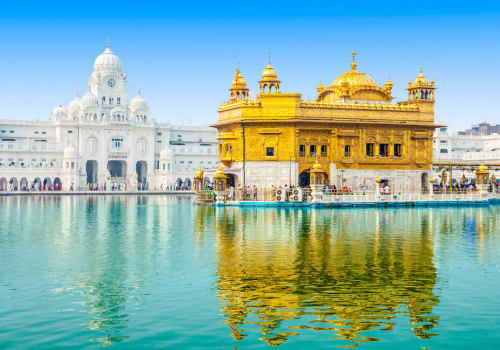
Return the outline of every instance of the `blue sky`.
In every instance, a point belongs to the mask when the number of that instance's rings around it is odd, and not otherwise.
[[[157,121],[191,124],[208,124],[217,120],[217,107],[226,98],[238,62],[254,94],[269,51],[282,84],[282,92],[301,92],[305,98],[314,99],[319,78],[324,84],[332,81],[349,68],[351,50],[358,51],[358,69],[373,76],[382,85],[389,75],[394,83],[393,95],[400,99],[405,98],[408,80],[416,78],[420,62],[428,79],[434,78],[437,85],[436,120],[458,131],[480,121],[500,123],[500,111],[497,87],[500,77],[500,3],[490,1],[472,2],[346,1],[302,1],[140,2],[136,1],[76,2],[63,1],[41,2],[19,1],[0,4],[0,91],[1,119],[47,119],[53,106],[68,104],[77,91],[85,94],[94,59],[105,49],[106,37],[110,38],[111,48],[122,60],[129,79],[129,99],[140,89]]]

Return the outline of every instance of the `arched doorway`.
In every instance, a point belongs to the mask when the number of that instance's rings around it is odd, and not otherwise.
[[[18,181],[16,177],[15,179],[14,177],[9,180],[10,190],[14,191],[18,191],[19,187],[18,185]]]
[[[429,178],[427,173],[422,173],[421,178],[421,188],[423,192],[427,192],[429,190],[428,185]]]
[[[299,186],[301,187],[305,187],[310,185],[310,173],[309,169],[302,171],[299,176]]]
[[[7,189],[7,179],[5,177],[1,177],[3,178],[0,178],[0,191],[6,191]]]
[[[119,160],[109,160],[107,166],[108,170],[112,178],[113,177],[126,177],[126,168],[127,166],[125,161]]]
[[[48,177],[46,177],[43,181],[43,188],[44,190],[48,190],[49,188],[52,183],[51,179]]]
[[[136,170],[138,177],[138,182],[141,183],[145,184],[147,180],[147,165],[146,161],[137,161],[136,166]]]
[[[186,188],[187,189],[191,189],[191,179],[187,178],[184,181],[184,185]]]
[[[59,191],[62,190],[62,183],[59,177],[56,177],[54,180],[54,190],[58,189],[57,190]]]
[[[86,164],[87,184],[92,183],[97,183],[97,176],[98,168],[98,164],[96,160],[88,160],[86,163]]]
[[[179,190],[180,188],[181,187],[183,183],[182,179],[178,178],[176,181],[177,187]]]
[[[26,177],[22,177],[24,178],[21,178],[20,183],[20,190],[23,191],[27,191],[28,189],[28,181]]]
[[[231,187],[235,187],[236,181],[236,176],[233,174],[227,174],[227,181],[226,179],[227,188]]]

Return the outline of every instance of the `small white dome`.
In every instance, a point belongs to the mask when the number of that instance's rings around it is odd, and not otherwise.
[[[78,153],[76,148],[73,146],[67,146],[64,150],[64,158],[73,158],[78,157]]]
[[[81,106],[83,109],[90,106],[96,106],[98,103],[98,98],[89,91],[82,97],[81,102]]]
[[[160,159],[165,160],[172,159],[174,158],[172,150],[170,147],[168,147],[163,149],[162,149],[160,153]]]
[[[122,72],[122,63],[118,56],[113,53],[110,49],[108,44],[106,50],[100,55],[96,59],[94,63],[94,72],[100,72],[104,74],[112,73],[116,73],[121,74]]]
[[[69,114],[67,110],[63,107],[62,106],[58,106],[53,109],[51,113],[51,120],[64,120],[68,119]]]
[[[133,112],[134,111],[141,109],[148,110],[149,108],[146,101],[145,100],[140,94],[140,90],[139,90],[137,95],[130,101],[130,108]]]
[[[70,102],[70,103],[68,106],[68,110],[70,114],[74,116],[78,115],[81,111],[81,100],[78,95]]]

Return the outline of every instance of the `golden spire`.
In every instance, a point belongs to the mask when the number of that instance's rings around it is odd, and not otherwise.
[[[321,81],[321,77],[319,80],[319,83],[317,87],[318,94],[320,94],[323,90],[324,92],[324,88]]]
[[[354,50],[352,53],[352,59],[351,66],[352,70],[355,70],[357,66],[355,59],[355,57],[357,53]]]
[[[268,55],[269,60],[268,61],[270,66],[271,64],[271,52],[269,52]]]
[[[386,91],[390,94],[393,86],[393,84],[390,78],[390,72],[388,75],[388,79],[385,84]]]
[[[424,75],[423,76],[423,71],[422,64],[420,64],[420,69],[419,74],[415,81],[415,84],[419,83],[420,84],[428,84],[428,82]]]

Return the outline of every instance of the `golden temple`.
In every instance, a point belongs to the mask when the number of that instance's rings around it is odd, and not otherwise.
[[[419,189],[428,182],[432,160],[432,142],[434,130],[437,126],[434,121],[435,85],[433,80],[429,82],[423,74],[421,66],[418,78],[408,83],[408,100],[393,103],[392,91],[393,84],[389,79],[382,87],[367,74],[360,72],[353,52],[350,70],[344,73],[326,86],[318,84],[316,101],[305,101],[300,93],[281,93],[281,83],[270,59],[259,82],[259,93],[253,100],[246,81],[238,68],[230,90],[230,99],[220,106],[218,122],[213,126],[218,129],[219,149],[219,160],[226,167],[225,171],[233,185],[255,185],[259,187],[278,186],[286,184],[308,185],[309,172],[316,159],[321,164],[331,185],[337,183],[341,175],[349,180],[349,185],[371,188],[376,177],[380,176],[384,182],[403,189]]]

